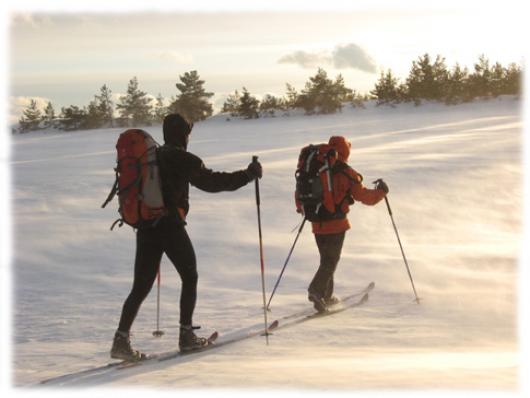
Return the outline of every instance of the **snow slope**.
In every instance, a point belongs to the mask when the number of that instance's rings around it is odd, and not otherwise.
[[[336,277],[336,294],[346,295],[374,280],[377,285],[366,305],[323,319],[314,320],[276,333],[268,345],[259,337],[188,359],[81,381],[81,385],[108,386],[273,388],[394,389],[400,388],[513,390],[517,388],[518,352],[517,325],[517,277],[522,225],[522,129],[521,102],[508,96],[494,100],[448,107],[441,104],[403,105],[393,108],[346,109],[338,115],[282,117],[227,121],[221,116],[195,125],[189,150],[202,157],[208,167],[218,170],[233,170],[245,167],[258,154],[266,172],[261,185],[267,292],[271,290],[295,235],[292,231],[300,221],[293,204],[294,173],[298,152],[303,145],[325,141],[333,134],[346,135],[352,142],[351,166],[364,175],[365,184],[383,176],[390,187],[389,199],[422,304],[417,306],[384,202],[372,208],[355,203],[349,215],[353,228],[348,232]],[[131,287],[135,232],[125,226],[110,233],[109,227],[116,217],[116,201],[105,209],[99,209],[113,181],[114,144],[122,128],[69,133],[43,132],[14,137],[12,150],[14,242],[13,275],[13,384],[22,387],[50,377],[105,364],[123,301]],[[236,192],[211,195],[192,188],[188,230],[197,252],[199,272],[199,297],[194,319],[207,333],[216,328],[221,335],[262,322],[260,273],[254,188],[251,184]],[[176,348],[180,285],[177,274],[165,257],[162,266],[162,329],[167,332],[162,339],[154,339],[156,299],[155,289],[145,302],[133,327],[135,347],[151,353]],[[300,239],[273,303],[270,320],[308,307],[305,290],[318,265],[318,253],[308,226]],[[161,127],[147,128],[161,142]]]

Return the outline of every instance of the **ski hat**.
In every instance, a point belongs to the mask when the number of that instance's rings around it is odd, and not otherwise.
[[[338,159],[343,162],[347,162],[348,158],[349,158],[351,146],[351,142],[342,136],[332,136],[329,140],[329,145],[333,147],[337,151],[338,155]]]
[[[193,127],[193,123],[191,123],[178,113],[173,113],[175,114],[170,114],[165,117],[163,123],[163,130],[164,140],[166,144],[177,145],[186,148],[187,142],[187,136],[190,134]]]

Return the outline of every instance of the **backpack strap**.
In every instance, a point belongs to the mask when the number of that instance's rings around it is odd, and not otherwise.
[[[355,173],[357,174],[358,178],[353,177],[349,175],[345,170],[350,167],[346,164],[342,162],[339,162],[335,164],[334,168],[334,172],[340,173],[341,174],[345,176],[351,181],[354,183],[358,184],[362,183],[363,179],[362,175],[356,172]]]
[[[115,181],[107,198],[103,204],[102,203],[101,208],[105,208],[108,203],[113,199],[116,194],[118,190],[118,175],[117,168],[115,168],[115,170],[116,176]]]
[[[110,230],[112,231],[115,226],[119,223],[118,227],[122,227],[122,226],[124,222],[122,218],[118,218],[120,219],[115,220],[113,224],[111,225]]]
[[[349,180],[355,184],[361,184],[363,179],[362,175],[356,172],[357,178],[352,176],[346,172],[346,169],[351,168],[346,164],[342,162],[338,162],[340,163],[336,163],[336,168],[335,172],[343,175],[349,179]],[[355,202],[351,194],[351,187],[347,192],[347,193],[337,206],[338,209],[341,209],[345,201],[349,201],[351,206]]]

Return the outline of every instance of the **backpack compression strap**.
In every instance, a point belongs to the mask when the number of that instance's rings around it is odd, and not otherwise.
[[[116,194],[118,190],[118,174],[117,169],[115,169],[116,173],[116,178],[112,188],[107,198],[103,204],[102,203],[101,208],[105,208],[108,203],[113,199]]]
[[[114,184],[107,198],[103,204],[102,204],[101,208],[103,208],[113,199],[116,194],[118,190],[118,177],[116,172],[116,179]],[[121,218],[117,218],[111,226],[110,228],[111,232],[118,222],[120,228],[123,224],[123,219]]]

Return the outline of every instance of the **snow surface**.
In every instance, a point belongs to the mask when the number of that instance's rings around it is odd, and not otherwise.
[[[419,107],[406,104],[394,108],[369,106],[366,110],[349,108],[336,115],[282,117],[227,121],[220,116],[195,125],[189,149],[215,170],[234,170],[246,167],[253,155],[258,155],[266,173],[260,182],[267,292],[271,291],[291,245],[300,216],[293,211],[294,169],[301,146],[326,141],[332,135],[346,135],[352,142],[351,166],[364,175],[366,185],[383,176],[390,187],[390,202],[422,304],[417,306],[384,201],[372,208],[356,202],[349,215],[353,228],[348,232],[336,276],[336,295],[347,295],[375,280],[377,286],[364,306],[276,332],[267,347],[260,337],[180,360],[79,381],[81,386],[135,386],[173,388],[202,388],[206,387],[364,390],[369,389],[465,389],[516,391],[519,364],[517,326],[517,278],[522,226],[522,126],[521,101],[506,97],[456,106],[425,104]],[[12,138],[12,160],[14,240],[13,259],[13,385],[30,386],[48,378],[109,363],[108,353],[123,303],[131,287],[135,234],[127,225],[112,232],[108,228],[117,216],[117,202],[100,209],[114,179],[115,142],[122,128],[72,132],[37,132]],[[188,230],[198,255],[199,295],[194,320],[206,334],[216,328],[222,335],[263,321],[256,208],[252,183],[234,193],[207,194],[192,187]],[[156,286],[142,307],[133,328],[133,345],[146,352],[159,352],[177,348],[180,280],[166,257],[162,264],[162,339],[152,338],[156,320]],[[318,252],[308,225],[301,236],[273,303],[269,320],[309,307],[305,291],[318,265]],[[161,143],[161,126],[146,128]]]

